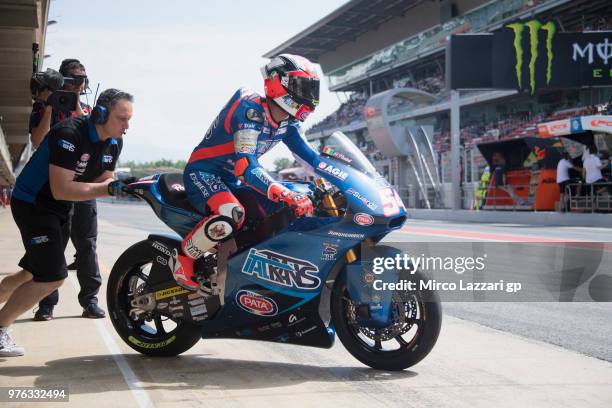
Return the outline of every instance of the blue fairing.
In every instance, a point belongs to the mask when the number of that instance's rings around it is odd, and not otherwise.
[[[320,176],[325,178],[336,186],[340,191],[344,192],[348,203],[348,213],[367,213],[379,220],[406,216],[406,211],[395,191],[383,177],[379,176],[375,177],[371,177],[350,167],[337,160],[321,157],[317,163],[315,171]]]

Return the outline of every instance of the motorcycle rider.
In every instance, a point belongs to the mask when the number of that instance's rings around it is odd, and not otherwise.
[[[199,286],[194,280],[194,262],[213,249],[217,243],[230,239],[234,233],[242,227],[245,217],[245,209],[233,193],[235,189],[245,184],[257,194],[259,203],[284,203],[294,208],[296,216],[310,216],[314,213],[311,200],[305,195],[294,192],[272,178],[258,162],[258,158],[282,140],[293,153],[313,167],[318,153],[307,144],[300,133],[300,125],[315,109],[319,102],[319,78],[312,63],[305,58],[289,54],[280,54],[262,68],[264,80],[265,97],[244,88],[239,89],[223,108],[189,158],[184,174],[185,188],[190,204],[205,216],[182,240],[182,255],[175,250],[170,265],[178,284],[192,290],[197,290]]]

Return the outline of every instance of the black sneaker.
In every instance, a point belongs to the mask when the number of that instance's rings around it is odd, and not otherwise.
[[[83,310],[82,317],[87,318],[104,318],[105,316],[105,311],[98,306],[97,304],[93,303],[84,308]]]
[[[38,310],[36,311],[34,316],[33,319],[35,321],[49,321],[53,319],[53,306],[48,306],[44,305],[46,306],[40,306]]]

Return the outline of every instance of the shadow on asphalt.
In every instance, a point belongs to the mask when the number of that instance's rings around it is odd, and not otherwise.
[[[71,319],[79,319],[83,318],[79,313],[78,315],[66,316],[59,316],[55,317],[55,315],[52,320],[48,321],[50,323],[54,321],[54,320]],[[25,323],[34,321],[33,318],[34,314],[32,312],[32,316],[16,320],[14,323]],[[42,323],[47,323],[47,321],[39,321],[39,323],[44,324]]]
[[[238,389],[256,389],[275,388],[311,382],[368,382],[400,380],[418,376],[416,372],[411,371],[389,372],[376,370],[361,366],[349,367],[324,367],[313,365],[259,361],[210,358],[200,354],[166,358],[154,358],[133,354],[124,354],[123,356],[147,391],[158,390],[164,391],[214,388],[231,390]],[[121,391],[129,389],[122,377],[111,355],[93,355],[48,361],[44,366],[12,366],[13,359],[1,359],[0,376],[13,377],[35,376],[34,387],[68,386],[71,394],[97,393],[108,391]]]

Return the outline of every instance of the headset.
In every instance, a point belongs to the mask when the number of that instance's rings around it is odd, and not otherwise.
[[[91,118],[94,124],[102,125],[106,123],[108,120],[108,109],[104,106],[98,103],[99,104],[96,104],[92,110],[91,114]]]
[[[107,105],[112,100],[117,96],[123,92],[117,89],[113,89],[111,94],[109,91],[109,95],[104,97],[105,101],[100,102],[98,97],[98,99],[95,106],[93,108],[91,114],[91,118],[94,124],[103,125],[108,121],[109,113],[109,109]]]

